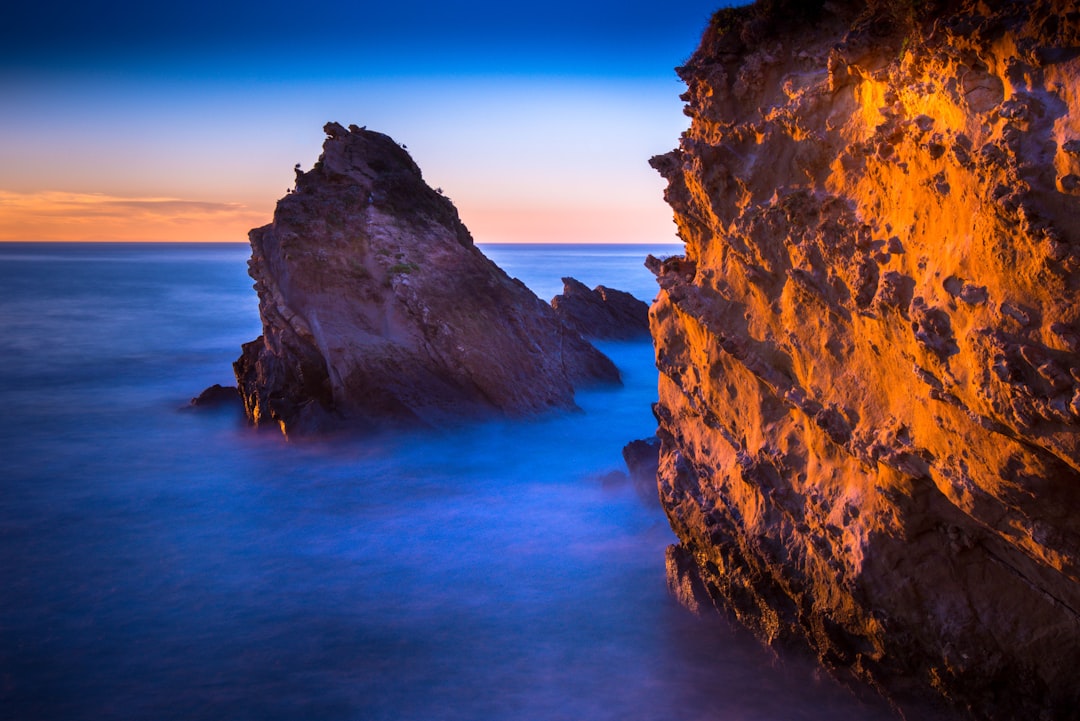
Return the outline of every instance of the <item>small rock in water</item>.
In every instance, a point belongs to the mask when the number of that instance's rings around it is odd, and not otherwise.
[[[658,438],[653,437],[633,441],[624,446],[622,454],[628,469],[630,478],[638,494],[642,499],[651,504],[659,504],[657,488],[657,476],[659,464],[660,442]]]
[[[630,339],[649,336],[648,305],[628,293],[600,285],[591,290],[581,282],[571,277],[563,277],[564,292],[552,298],[551,305],[559,319],[566,325],[586,337],[600,339]]]
[[[223,386],[219,384],[214,384],[201,392],[198,396],[191,399],[188,408],[202,410],[229,408],[243,412],[243,402],[236,386]]]

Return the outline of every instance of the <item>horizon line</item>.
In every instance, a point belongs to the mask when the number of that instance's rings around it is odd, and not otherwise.
[[[187,244],[218,245],[250,245],[249,240],[118,240],[96,239],[77,240],[63,239],[39,239],[35,240],[0,238],[0,244],[58,244],[81,245],[106,244],[162,244],[183,245]],[[578,241],[515,241],[511,240],[489,241],[473,241],[477,245],[643,245],[685,245],[682,240],[652,241],[629,240],[625,241],[600,240]]]

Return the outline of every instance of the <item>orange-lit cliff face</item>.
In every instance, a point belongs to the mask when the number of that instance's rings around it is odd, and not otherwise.
[[[935,15],[924,14],[928,3],[830,4],[809,24],[788,26],[751,9],[721,13],[683,69],[691,126],[677,150],[652,161],[669,182],[667,195],[686,245],[686,257],[654,264],[662,290],[650,313],[660,372],[661,497],[681,542],[669,555],[671,582],[691,602],[725,606],[769,639],[803,639],[827,662],[899,691],[930,687],[984,717],[1074,718],[1080,694],[1080,293],[1080,15],[1073,1],[959,2]]]

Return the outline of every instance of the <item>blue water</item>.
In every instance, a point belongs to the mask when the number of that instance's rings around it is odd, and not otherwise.
[[[289,445],[273,434],[255,434],[231,414],[183,411],[188,399],[212,383],[228,384],[239,345],[259,334],[256,298],[246,273],[247,246],[59,245],[0,244],[0,409],[0,718],[31,720],[286,719],[413,720],[466,719],[759,720],[890,719],[884,704],[855,700],[799,659],[778,659],[716,618],[697,619],[670,599],[664,581],[664,547],[674,539],[655,500],[625,477],[620,451],[625,442],[652,434],[656,377],[649,342],[601,344],[623,371],[626,387],[578,394],[581,412],[526,421],[477,424],[447,432]],[[645,252],[671,254],[677,247],[491,246],[488,253],[547,299],[560,290],[562,274],[652,297],[653,281],[641,264]]]

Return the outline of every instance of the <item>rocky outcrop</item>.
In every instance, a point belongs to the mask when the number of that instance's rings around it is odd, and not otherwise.
[[[1077,718],[1080,699],[1080,319],[1080,11],[1064,0],[958,2],[790,3],[775,1],[718,13],[695,54],[680,70],[691,124],[678,149],[651,162],[670,183],[666,192],[686,247],[685,257],[650,262],[662,289],[650,312],[659,366],[660,497],[681,543],[668,554],[673,588],[731,611],[767,639],[806,643],[832,668],[844,668],[897,694],[929,688],[980,718]]]
[[[249,269],[258,293],[264,335],[245,346],[234,368],[248,417],[257,426],[274,426],[289,434],[349,427],[373,428],[402,424],[444,424],[466,417],[499,414],[520,415],[573,406],[574,385],[593,382],[618,382],[618,372],[608,358],[558,321],[550,307],[480,253],[449,199],[423,182],[421,172],[405,150],[388,136],[361,128],[329,123],[322,155],[310,172],[297,171],[296,188],[278,202],[272,224],[252,230]]]
[[[591,290],[584,284],[571,277],[563,277],[563,293],[552,298],[551,305],[559,319],[570,328],[586,337],[600,339],[620,339],[625,340],[649,336],[648,305],[628,293],[600,285]]]
[[[215,409],[226,408],[239,410],[243,409],[242,400],[235,386],[222,386],[218,384],[214,384],[205,389],[197,396],[190,400],[189,408],[202,409]]]

